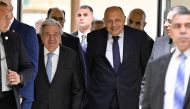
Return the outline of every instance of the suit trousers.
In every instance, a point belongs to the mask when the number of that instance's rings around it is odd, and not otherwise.
[[[0,100],[0,108],[3,109],[17,109],[16,102],[13,92],[14,91],[9,91],[6,95],[1,97]],[[1,94],[3,94],[2,92]]]

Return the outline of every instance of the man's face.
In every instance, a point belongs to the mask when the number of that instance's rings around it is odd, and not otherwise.
[[[108,32],[109,33],[114,36],[116,36],[120,34],[124,29],[125,19],[126,19],[124,15],[121,10],[120,10],[117,8],[112,8],[110,9],[105,13],[104,18],[105,26]]]
[[[172,39],[174,43],[181,52],[182,52],[190,48],[190,15],[175,15],[170,25],[170,32],[171,36],[170,36]]]
[[[77,13],[76,19],[79,30],[80,28],[84,29],[91,28],[91,25],[94,18],[93,19],[93,14],[88,8],[82,9],[84,8],[80,9],[79,9]]]
[[[57,21],[59,21],[59,22],[64,29],[65,16],[63,12],[61,10],[57,9],[53,9],[51,12],[49,17]]]
[[[168,13],[164,23],[164,27],[165,31],[170,38],[170,26],[169,26],[171,23],[172,22],[172,18],[176,12],[175,11],[172,11],[168,12]]]
[[[6,32],[8,29],[9,25],[11,21],[11,12],[7,6],[0,6],[0,32]]]
[[[132,13],[128,16],[130,17],[127,19],[127,25],[131,27],[136,29],[141,30],[143,31],[146,24],[144,16],[137,13]]]
[[[42,38],[41,36],[42,40],[42,41],[44,45],[48,50],[48,51],[52,52],[58,47],[60,42],[61,42],[61,35],[59,30],[61,29],[56,25],[48,25],[46,26],[45,26],[43,31],[42,34]]]

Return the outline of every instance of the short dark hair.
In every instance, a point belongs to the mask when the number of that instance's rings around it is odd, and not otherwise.
[[[92,7],[91,7],[88,5],[82,5],[78,8],[81,9],[89,9],[93,14],[93,10]]]
[[[47,18],[49,18],[49,16],[51,13],[53,9],[57,9],[55,8],[49,8],[48,12],[47,13]],[[64,16],[64,18],[66,14],[64,10],[60,10],[63,12]]]

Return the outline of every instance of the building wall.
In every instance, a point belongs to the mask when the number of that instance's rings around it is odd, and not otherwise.
[[[146,14],[147,17],[146,18],[147,26],[146,24],[145,30],[153,39],[156,37],[157,19],[157,0],[81,0],[81,5],[85,5],[83,4],[89,5],[93,8],[94,12],[94,17],[97,19],[102,19],[103,17],[104,12],[107,7],[115,5],[120,6],[122,7],[124,11],[126,16],[128,16],[129,11],[133,9],[134,8],[140,8],[144,10]],[[39,19],[45,19],[46,17],[47,10],[52,7],[54,7],[56,6],[66,11],[66,20],[64,30],[65,31],[69,33],[70,33],[71,11],[70,6],[71,8],[71,4],[70,1],[72,0],[27,0],[28,2],[28,4],[24,4],[23,7],[23,12],[22,21],[32,26],[35,26],[35,22]]]

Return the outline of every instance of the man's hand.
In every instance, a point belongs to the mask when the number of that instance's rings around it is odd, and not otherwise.
[[[21,82],[20,75],[16,72],[9,69],[7,75],[7,79],[10,85],[17,85]]]

